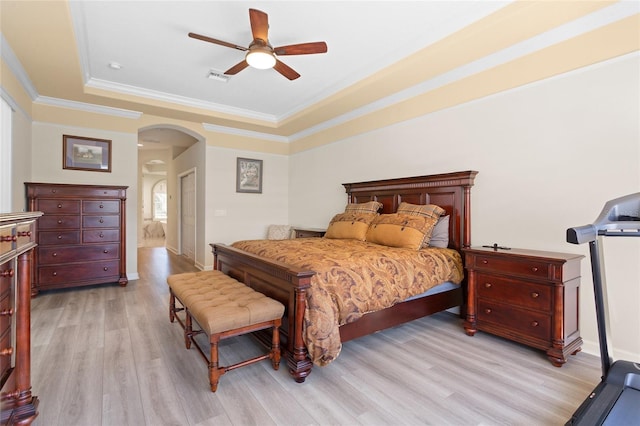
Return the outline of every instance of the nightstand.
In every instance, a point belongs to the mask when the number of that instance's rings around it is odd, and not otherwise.
[[[313,228],[293,227],[295,238],[307,238],[314,237],[319,238],[324,236],[326,229]]]
[[[508,250],[478,247],[463,249],[465,257],[465,267],[468,273],[467,312],[464,327],[467,334],[473,336],[479,329],[535,348],[545,350],[548,358],[554,366],[561,367],[567,360],[567,355],[576,353],[581,350],[582,340],[579,333],[579,296],[581,255],[519,249]]]

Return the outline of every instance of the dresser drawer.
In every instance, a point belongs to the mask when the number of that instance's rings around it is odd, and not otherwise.
[[[120,221],[120,215],[111,215],[109,216],[83,216],[82,223],[83,221],[83,228],[118,228]]]
[[[84,200],[82,203],[82,209],[83,213],[120,213],[120,201],[116,200]]]
[[[39,267],[37,272],[38,276],[39,284],[45,286],[49,284],[54,284],[69,283],[81,281],[105,279],[112,276],[114,282],[118,281],[119,275],[119,260],[111,260],[113,261],[96,262]]]
[[[503,258],[492,256],[487,256],[479,255],[474,257],[475,261],[475,266],[479,269],[489,269],[492,271],[498,271],[519,276],[545,279],[551,276],[551,265],[547,262],[528,259],[521,260],[514,258]]]
[[[41,245],[59,245],[78,244],[80,241],[80,231],[61,231],[57,232],[53,231],[40,231],[38,234],[38,243]]]
[[[17,248],[23,247],[25,245],[30,243],[35,242],[35,221],[31,221],[27,222],[22,222],[17,224],[16,226]]]
[[[80,225],[80,220],[79,216],[63,215],[44,215],[39,219],[38,224],[38,229],[42,230],[55,229],[79,229]]]
[[[12,259],[0,265],[0,295],[9,292],[10,289],[13,282],[13,277],[15,274],[15,259]]]
[[[0,256],[1,256],[13,250],[14,246],[13,244],[14,240],[14,233],[15,225],[7,225],[3,226],[0,226]]]
[[[82,241],[84,243],[92,243],[115,242],[120,242],[120,231],[117,229],[99,229],[97,230],[83,230]]]
[[[11,324],[11,320],[14,313],[12,307],[13,305],[10,297],[10,293],[6,292],[5,294],[0,296],[0,335],[10,328]]]
[[[12,347],[11,337],[11,333],[10,329],[0,331],[0,379],[4,385],[5,376],[12,367],[12,353],[16,349]]]
[[[550,286],[541,284],[529,283],[525,281],[512,279],[485,273],[477,273],[477,296],[480,298],[489,299],[504,303],[516,305],[548,312],[551,310],[552,302],[552,290]]]
[[[97,261],[115,259],[119,259],[119,244],[106,244],[104,245],[92,245],[69,247],[37,247],[39,265],[50,265],[74,262]]]
[[[503,329],[510,329],[528,336],[548,341],[551,337],[551,317],[542,313],[518,309],[508,306],[483,300],[478,300],[477,314],[478,316],[478,323],[487,322]]]
[[[37,201],[37,209],[47,214],[78,214],[80,211],[80,200],[49,199],[42,199]]]

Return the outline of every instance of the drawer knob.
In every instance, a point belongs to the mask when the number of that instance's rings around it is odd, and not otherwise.
[[[58,239],[62,239],[62,235],[58,235],[57,238]]]
[[[57,272],[53,272],[52,275],[53,276],[55,276],[53,277],[57,276]]]
[[[8,236],[4,236],[0,237],[0,242],[13,242],[17,241],[17,237],[16,236],[6,235]]]
[[[55,253],[52,253],[52,257],[57,257],[57,252],[53,252]]]
[[[103,238],[104,236],[103,232],[102,234],[101,232],[99,235],[100,238]]]
[[[58,208],[60,208],[58,209],[62,208],[62,204],[58,204],[57,207]]]
[[[9,348],[5,348],[1,350],[0,351],[0,356],[8,356],[12,354],[13,352],[13,347],[7,347]]]
[[[532,321],[531,324],[532,327],[537,327],[539,324],[539,322],[537,321]]]
[[[14,312],[13,308],[9,308],[11,309],[7,309],[0,311],[0,316],[12,316]]]
[[[108,267],[103,267],[104,272],[105,271],[108,271]]]
[[[486,314],[490,314],[492,311],[493,310],[489,308],[485,308],[484,311]]]
[[[101,209],[104,207],[103,204],[100,204],[99,207]]]
[[[533,267],[531,268],[532,272],[537,272],[538,270],[538,268],[537,267]]]
[[[57,222],[58,224],[62,224],[63,222],[63,221],[59,219]]]
[[[532,292],[531,295],[532,299],[533,297],[534,299],[539,297],[539,293],[537,292]]]
[[[104,222],[103,218],[100,218],[99,221],[99,223],[104,223]]]
[[[103,250],[104,255],[105,254],[109,253],[109,250],[105,249],[106,250]]]
[[[488,260],[484,259],[483,258],[482,263],[486,265],[487,263],[488,265]]]
[[[14,269],[7,269],[9,270],[5,270],[1,272],[0,271],[0,276],[3,277],[13,277],[14,275]]]
[[[485,288],[491,288],[492,286],[492,284],[488,282],[484,284]]]
[[[19,237],[25,237],[23,236],[30,237],[31,237],[32,234],[31,231],[22,231],[17,233]]]

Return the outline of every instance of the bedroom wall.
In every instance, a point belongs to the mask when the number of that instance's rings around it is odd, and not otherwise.
[[[39,122],[34,122],[32,126],[32,147],[31,166],[32,172],[29,181],[36,182],[102,185],[128,185],[127,194],[126,218],[127,236],[127,275],[130,280],[138,279],[137,258],[137,240],[136,236],[138,211],[137,172],[137,134],[108,131],[100,129],[75,127]],[[112,140],[112,173],[105,173],[62,169],[61,147],[63,134],[92,137]]]
[[[635,53],[546,80],[300,153],[292,156],[289,194],[291,223],[324,228],[333,215],[344,208],[346,197],[341,183],[394,177],[420,175],[472,169],[479,171],[472,195],[472,245],[495,243],[513,247],[588,254],[588,247],[565,243],[565,228],[592,223],[607,200],[640,190],[640,92],[639,87],[640,55]],[[604,246],[607,277],[609,282],[614,358],[640,360],[640,239],[617,239],[606,240]],[[588,257],[582,261],[581,314],[581,332],[587,352],[598,354],[590,263]]]
[[[289,224],[289,203],[298,203],[297,199],[289,197],[289,171],[290,161],[288,156],[283,155],[251,152],[208,146],[206,154],[207,161],[206,176],[207,183],[206,212],[207,216],[206,231],[207,269],[212,269],[213,259],[209,243],[231,243],[238,240],[262,238],[266,237],[267,227],[271,224]],[[236,161],[237,157],[263,160],[263,181],[262,194],[236,192]]]

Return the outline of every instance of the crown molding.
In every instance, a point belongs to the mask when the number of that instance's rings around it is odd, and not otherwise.
[[[44,96],[38,96],[34,101],[34,103],[44,105],[64,108],[78,110],[86,112],[108,115],[121,118],[134,119],[138,119],[142,116],[142,112],[110,107],[63,99]]]
[[[0,32],[1,42],[0,40],[1,45],[0,52],[2,58],[16,77],[32,100],[36,99],[38,95],[37,91],[34,86],[25,70],[8,42]]]
[[[208,131],[221,133],[242,136],[283,143],[290,143],[290,138],[283,136],[276,135],[259,132],[240,129],[206,123],[202,123],[204,129]]]

